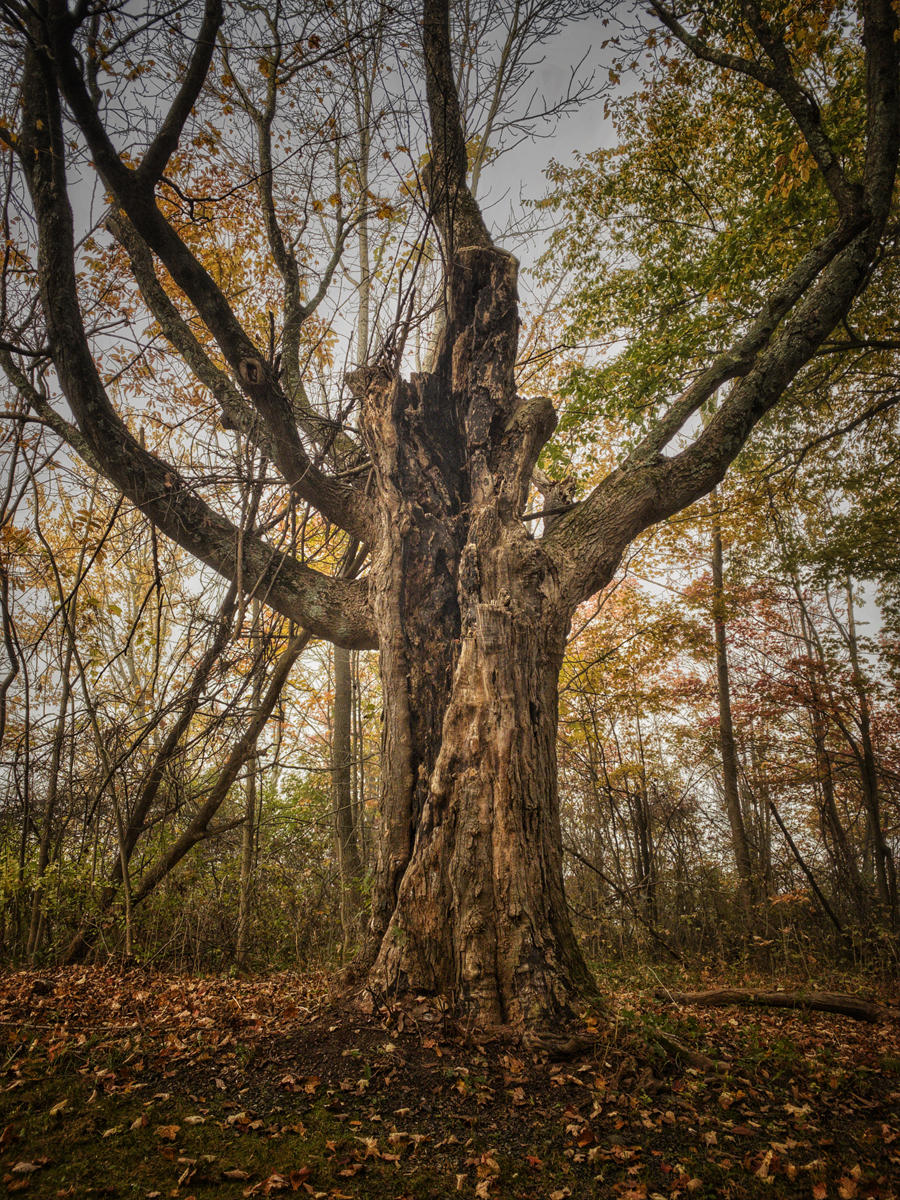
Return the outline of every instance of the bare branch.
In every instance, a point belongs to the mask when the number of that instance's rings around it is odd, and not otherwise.
[[[471,246],[490,247],[492,243],[480,210],[467,184],[467,154],[457,93],[452,68],[450,47],[449,6],[446,0],[424,0],[423,43],[427,93],[432,138],[431,159],[424,175],[436,221],[449,248],[461,248]]]
[[[352,646],[373,645],[374,635],[362,584],[331,579],[274,550],[262,540],[243,533],[199,498],[175,469],[144,449],[133,437],[109,401],[90,353],[78,302],[74,260],[72,215],[66,198],[61,120],[52,75],[36,48],[26,52],[23,115],[28,180],[39,231],[38,272],[42,303],[59,379],[87,446],[91,462],[168,536],[229,579],[238,579],[285,615],[302,623],[312,634]]]
[[[156,136],[146,152],[136,173],[152,187],[160,178],[177,146],[183,129],[203,86],[214,52],[217,32],[223,17],[222,0],[206,0],[203,18],[191,59],[177,94],[170,107]]]
[[[51,79],[55,75],[91,149],[98,170],[135,227],[200,314],[251,402],[267,426],[272,443],[272,457],[288,485],[302,498],[313,504],[329,520],[364,541],[369,536],[369,512],[365,498],[330,477],[312,463],[299,437],[292,407],[279,382],[277,372],[247,335],[218,285],[160,212],[149,180],[125,166],[108,137],[80,72],[71,43],[69,21],[60,0],[52,0],[46,30],[36,26],[34,39],[38,42],[46,31],[47,49],[31,49],[28,54],[40,57],[46,92],[55,91]],[[64,144],[60,137],[56,148],[62,162]]]

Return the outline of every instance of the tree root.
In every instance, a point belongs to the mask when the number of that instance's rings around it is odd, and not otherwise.
[[[524,1049],[546,1053],[551,1060],[573,1059],[596,1050],[599,1045],[609,1043],[609,1031],[588,1030],[584,1031],[578,1030],[567,1033],[555,1034],[547,1032],[526,1031],[521,1038]]]
[[[654,1041],[689,1065],[707,1073],[728,1074],[731,1069],[731,1064],[723,1060],[715,1060],[699,1051],[687,1046],[667,1033],[659,1029],[652,1029],[647,1035],[649,1040]]]
[[[773,1007],[831,1012],[870,1022],[887,1020],[900,1021],[900,1009],[888,1007],[850,994],[815,992],[766,992],[750,989],[722,988],[696,992],[673,992],[666,989],[658,989],[655,993],[657,998],[671,1003],[706,1006],[720,1006],[731,1005]]]

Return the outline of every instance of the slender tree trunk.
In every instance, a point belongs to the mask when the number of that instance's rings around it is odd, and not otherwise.
[[[656,849],[654,841],[649,790],[647,783],[642,726],[638,707],[635,714],[635,724],[640,760],[640,775],[635,792],[630,798],[635,817],[635,834],[638,854],[639,874],[639,884],[649,920],[654,926],[658,920],[657,906]]]
[[[253,859],[257,843],[257,771],[258,755],[254,744],[252,754],[247,759],[247,772],[244,788],[244,821],[241,825],[241,860],[238,899],[238,930],[235,935],[234,952],[235,967],[244,968],[247,958],[247,933],[250,928],[250,907],[253,877]],[[261,664],[253,680],[250,703],[253,714],[257,712],[263,689],[263,672]],[[251,622],[251,630],[259,630],[259,601],[254,598]],[[254,641],[260,641],[251,635],[250,642],[252,648]]]
[[[351,767],[353,818],[360,858],[360,869],[364,873],[368,866],[368,849],[366,833],[365,803],[366,789],[366,765],[365,734],[359,652],[352,652],[351,663],[352,716],[351,733]]]
[[[807,675],[810,698],[810,718],[816,767],[818,789],[821,799],[823,824],[830,837],[837,874],[852,898],[860,916],[864,917],[872,903],[845,827],[838,811],[831,755],[828,746],[825,707],[816,664],[825,670],[825,663],[813,633],[810,617],[797,578],[792,578],[793,588],[800,610],[800,625],[809,664]]]
[[[242,970],[246,965],[254,857],[256,848],[258,759],[255,747],[247,762],[245,786],[245,807],[242,828],[239,888],[239,906],[235,945],[235,965]],[[251,692],[251,708],[254,713],[258,710],[262,692],[263,674],[261,668],[256,674]],[[260,604],[254,599],[252,614],[251,629],[258,630],[260,617]],[[254,639],[251,635],[251,647]]]
[[[750,737],[750,764],[752,784],[749,789],[752,808],[755,814],[758,872],[758,881],[761,893],[765,897],[771,897],[773,888],[772,871],[772,849],[770,796],[769,781],[765,769],[759,739],[755,736]]]
[[[248,760],[245,784],[245,808],[242,826],[240,876],[239,881],[239,907],[235,946],[235,965],[240,969],[245,968],[247,956],[247,937],[248,933],[254,856],[256,845],[257,800],[257,757],[255,753]]]
[[[65,621],[66,639],[60,679],[60,701],[54,731],[49,769],[48,786],[41,827],[36,878],[32,901],[26,951],[29,961],[33,962],[37,953],[42,922],[42,902],[44,879],[50,860],[54,816],[59,792],[59,783],[71,692],[71,673],[75,644],[75,598],[72,597]]]
[[[332,794],[333,828],[339,874],[342,939],[342,959],[346,961],[355,938],[354,928],[361,905],[360,885],[362,868],[354,799],[355,770],[353,729],[354,703],[351,651],[345,647],[333,646],[334,682],[332,736]],[[356,345],[357,360],[361,365],[367,362],[371,332],[372,285],[368,218],[364,210],[357,227],[359,276]],[[358,166],[360,196],[368,196],[371,147],[372,83],[368,72],[354,72],[353,81],[360,141]]]
[[[355,937],[355,928],[361,904],[359,885],[362,871],[354,812],[352,780],[352,687],[351,652],[345,648],[334,647],[334,684],[332,750],[332,801],[335,842],[340,880],[341,898],[342,954],[345,959]]]
[[[741,807],[738,779],[738,759],[732,716],[724,598],[723,548],[717,489],[713,489],[712,502],[712,555],[713,607],[719,716],[719,732],[724,800],[731,830],[733,850],[737,869],[739,894],[748,932],[754,925],[753,905],[756,895],[755,882],[750,849]]]
[[[885,837],[882,819],[878,771],[871,729],[871,710],[861,665],[855,619],[852,583],[848,576],[846,583],[848,618],[847,638],[853,675],[852,680],[859,704],[858,722],[860,731],[861,753],[860,772],[868,829],[868,836],[873,849],[875,884],[879,903],[891,924],[896,924],[897,914],[896,877],[893,857]]]
[[[0,620],[2,620],[4,649],[9,663],[8,669],[0,682],[0,752],[2,749],[5,738],[7,716],[7,693],[19,672],[20,666],[15,641],[8,571],[5,564],[0,563]]]

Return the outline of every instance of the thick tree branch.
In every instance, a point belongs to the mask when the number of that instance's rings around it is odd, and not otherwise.
[[[857,216],[855,220],[843,222],[804,256],[800,263],[769,297],[746,332],[731,349],[718,357],[682,394],[629,456],[626,465],[635,466],[651,460],[662,451],[683,427],[686,422],[723,384],[749,373],[761,350],[768,345],[778,326],[823,270],[850,241],[863,225],[862,216]]]
[[[900,136],[900,69],[898,65],[898,10],[891,0],[863,0],[863,41],[866,53],[866,91],[867,101],[866,158],[863,179],[865,199],[877,221],[887,222],[893,193]]]
[[[774,72],[759,62],[713,46],[688,30],[671,9],[667,8],[655,0],[650,0],[651,9],[668,30],[688,49],[695,58],[720,68],[738,73],[754,79],[768,88],[774,90],[775,86]]]
[[[240,530],[201,500],[175,469],[144,449],[133,437],[109,401],[89,349],[77,297],[72,214],[67,199],[61,118],[52,74],[36,49],[27,49],[23,85],[23,157],[39,233],[38,274],[41,299],[58,378],[88,447],[88,460],[141,509],[163,532],[228,579],[240,579],[246,588],[315,635],[353,647],[373,645],[374,636],[363,584],[325,577]]]
[[[751,28],[772,63],[772,85],[779,95],[799,128],[818,167],[841,212],[847,217],[859,206],[860,186],[848,180],[822,122],[819,108],[814,99],[799,84],[793,72],[789,53],[784,43],[774,32],[756,3],[747,3],[746,10]]]
[[[34,386],[7,351],[3,350],[0,353],[0,366],[21,397],[43,422],[67,444],[98,474],[103,474],[101,464],[89,440],[81,434],[79,429],[56,412],[45,397]]]
[[[449,7],[447,0],[424,0],[423,41],[427,93],[432,141],[431,160],[426,169],[425,180],[435,218],[451,257],[455,249],[471,246],[490,247],[492,242],[479,207],[467,184],[467,152],[451,58]]]
[[[178,145],[184,126],[198,98],[211,63],[215,47],[216,35],[223,18],[222,0],[206,0],[203,18],[192,55],[180,87],[153,141],[147,150],[137,171],[138,175],[152,188],[159,180]]]
[[[603,480],[583,504],[560,518],[545,540],[548,550],[557,556],[574,604],[608,583],[627,544],[644,529],[687,506],[719,483],[755,425],[773,406],[845,315],[868,278],[888,220],[900,147],[897,18],[888,0],[872,0],[863,10],[867,62],[868,120],[863,202],[817,248],[809,253],[764,307],[755,324],[729,357],[719,360],[687,390],[622,467]],[[726,400],[692,444],[669,459],[659,453],[716,387],[739,375]]]
[[[128,219],[123,214],[111,214],[106,221],[106,226],[128,254],[132,272],[144,300],[164,335],[195,376],[219,403],[226,425],[252,437],[271,459],[273,455],[273,446],[265,428],[261,428],[256,412],[227,374],[213,362],[163,287],[155,271],[151,253]]]
[[[59,0],[51,0],[45,28],[35,24],[33,37],[38,46],[46,36],[46,51],[32,51],[44,55],[48,71],[51,66],[74,116],[86,138],[99,173],[135,227],[200,314],[249,399],[267,426],[272,442],[273,460],[287,483],[297,495],[315,506],[326,518],[363,541],[368,540],[370,525],[367,501],[350,487],[328,476],[312,463],[300,439],[291,404],[281,387],[276,372],[247,335],[219,287],[160,212],[150,182],[123,163],[104,128],[81,73],[71,43],[69,17]]]
[[[745,3],[744,9],[749,25],[771,64],[766,67],[762,62],[742,57],[713,46],[687,29],[671,10],[652,0],[652,9],[667,28],[697,59],[718,67],[745,75],[778,94],[797,125],[842,214],[849,216],[858,205],[860,196],[859,186],[848,181],[821,119],[821,114],[815,101],[799,84],[794,74],[787,48],[764,18],[757,4]]]

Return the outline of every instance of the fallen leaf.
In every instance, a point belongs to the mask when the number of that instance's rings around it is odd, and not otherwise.
[[[774,1156],[772,1150],[767,1150],[761,1164],[755,1172],[756,1176],[761,1179],[766,1179],[769,1174],[772,1160]]]

